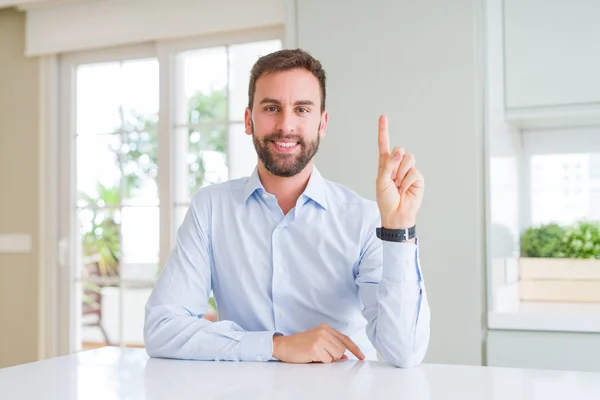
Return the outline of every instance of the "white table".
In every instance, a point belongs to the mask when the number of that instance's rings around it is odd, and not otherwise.
[[[426,364],[410,369],[399,369],[386,363],[354,361],[350,360],[327,364],[294,365],[275,362],[264,363],[206,362],[149,359],[143,349],[104,348],[77,354],[0,370],[0,398],[9,400],[26,399],[58,399],[63,400],[86,399],[147,399],[151,400],[214,399],[309,399],[317,398],[339,399],[457,399],[464,400],[537,399],[541,400],[564,399],[600,399],[600,373],[569,372]]]

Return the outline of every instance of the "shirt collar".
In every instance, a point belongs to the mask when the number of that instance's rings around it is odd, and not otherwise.
[[[303,194],[318,204],[326,210],[328,206],[327,202],[326,189],[326,182],[318,170],[316,166],[313,165],[313,170],[310,177],[306,188]]]
[[[258,173],[258,167],[255,167],[253,172],[248,179],[243,189],[243,201],[246,202],[251,195],[258,189],[264,189],[260,180]]]
[[[317,203],[325,209],[327,209],[326,182],[318,170],[316,166],[313,165],[313,170],[309,179],[309,181],[303,195],[309,198]],[[262,189],[264,192],[264,188],[260,180],[258,173],[258,167],[255,167],[254,171],[248,179],[243,189],[243,201],[246,202],[253,194],[256,190]]]

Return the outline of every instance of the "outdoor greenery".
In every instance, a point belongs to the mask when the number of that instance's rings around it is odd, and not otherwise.
[[[116,163],[121,159],[123,174],[123,189],[117,181],[114,186],[107,187],[98,182],[96,186],[97,195],[93,196],[82,192],[79,195],[79,205],[92,212],[91,229],[82,232],[82,246],[83,256],[90,261],[93,272],[101,276],[119,276],[119,262],[121,258],[119,207],[123,200],[132,198],[145,179],[155,179],[157,175],[158,140],[157,133],[157,115],[141,115],[134,112],[127,112],[122,129],[130,133],[123,136],[123,142],[120,149],[113,150]],[[188,186],[191,195],[205,185],[213,183],[206,180],[203,158],[203,151],[211,150],[225,153],[227,131],[226,120],[227,100],[226,89],[221,89],[208,93],[198,92],[190,98],[188,105],[188,121],[190,125],[204,124],[202,130],[187,128],[189,151],[187,160],[175,160],[188,163]]]
[[[521,257],[539,257],[560,258],[564,257],[573,258],[600,258],[600,222],[581,221],[580,222],[564,227],[557,224],[547,224],[536,227],[531,227],[525,231],[521,237]]]

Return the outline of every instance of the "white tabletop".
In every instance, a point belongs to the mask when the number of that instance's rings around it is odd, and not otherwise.
[[[151,400],[178,399],[309,399],[313,398],[342,399],[383,399],[388,398],[418,400],[424,399],[497,400],[537,399],[541,400],[564,399],[600,399],[600,373],[571,372],[426,364],[410,369],[400,369],[385,363],[353,361],[340,361],[330,364],[291,365],[277,362],[259,363],[224,362],[207,362],[149,359],[143,349],[104,348],[73,355],[4,369],[0,369],[0,399],[58,399],[63,400],[86,399],[147,399]]]

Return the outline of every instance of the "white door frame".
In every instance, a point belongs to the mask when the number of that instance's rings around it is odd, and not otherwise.
[[[59,171],[58,167],[59,153],[58,147],[59,129],[59,67],[58,56],[47,56],[40,58],[40,131],[39,151],[40,165],[39,207],[40,256],[39,307],[40,311],[39,338],[39,359],[44,359],[66,354],[68,349],[60,341],[62,335],[61,328],[66,325],[61,321],[59,298],[63,272],[59,267],[58,232],[59,221],[57,212],[59,191],[58,186]]]

